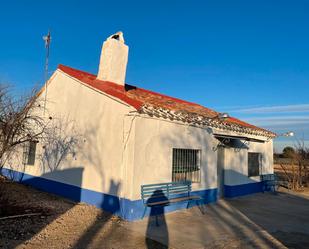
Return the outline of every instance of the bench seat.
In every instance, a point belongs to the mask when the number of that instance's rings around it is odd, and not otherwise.
[[[166,201],[162,201],[154,202],[147,203],[147,206],[152,206],[168,204],[179,202],[191,200],[199,200],[202,198],[199,196],[190,196],[188,197],[182,197],[170,199]]]
[[[188,202],[187,207],[188,208],[191,201],[195,201],[198,206],[198,201],[202,199],[200,196],[195,195],[191,195],[191,190],[192,186],[190,181],[186,181],[182,182],[173,182],[153,184],[141,185],[141,196],[145,207],[142,219],[146,212],[146,207],[154,208],[157,206],[167,206],[179,202]]]

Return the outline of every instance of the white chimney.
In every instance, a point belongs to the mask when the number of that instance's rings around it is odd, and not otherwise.
[[[98,74],[96,78],[100,80],[113,82],[124,86],[125,84],[126,69],[128,58],[128,46],[124,44],[123,32],[117,32],[116,34],[109,36],[103,44],[101,54]]]

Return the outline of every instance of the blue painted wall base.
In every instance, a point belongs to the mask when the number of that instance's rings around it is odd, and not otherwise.
[[[82,188],[72,185],[48,179],[40,177],[36,177],[28,174],[4,168],[3,167],[1,174],[15,181],[21,182],[21,183],[32,186],[38,189],[64,197],[79,202],[84,202],[90,204],[107,211],[124,219],[130,221],[141,219],[144,211],[144,205],[142,200],[131,200],[112,195],[91,190]],[[208,190],[193,191],[191,195],[198,195],[202,197],[202,200],[198,204],[205,204],[217,201],[217,189],[206,189]],[[164,213],[186,208],[187,206],[187,202],[180,202],[164,207]],[[150,208],[147,208],[145,217],[150,214]],[[190,207],[197,205],[195,202],[190,203]]]
[[[254,182],[256,183],[251,183],[239,185],[235,185],[231,186],[229,185],[224,185],[224,197],[228,197],[229,198],[246,195],[261,192],[263,192],[263,183],[261,182]]]

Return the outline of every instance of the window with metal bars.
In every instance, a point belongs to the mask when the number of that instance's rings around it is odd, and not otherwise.
[[[35,141],[30,141],[24,144],[23,157],[23,163],[26,165],[34,165],[35,161],[36,147],[37,142]]]
[[[172,172],[172,181],[185,181],[200,182],[200,172],[201,150],[195,149],[191,149],[173,148]]]

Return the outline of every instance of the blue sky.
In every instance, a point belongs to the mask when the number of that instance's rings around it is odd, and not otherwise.
[[[120,30],[124,32],[126,42],[130,48],[129,61],[127,73],[127,82],[138,86],[195,102],[220,111],[225,111],[237,117],[279,133],[289,130],[295,131],[297,139],[303,137],[309,142],[309,14],[309,0],[290,1],[282,0],[236,1],[118,1],[12,1],[1,2],[0,15],[0,82],[14,84],[19,92],[27,91],[35,84],[43,84],[44,50],[43,36],[49,28],[52,33],[50,72],[54,71],[59,63],[94,73],[97,73],[99,59],[102,42],[111,34]],[[279,138],[275,140],[277,150],[288,144],[293,144],[295,140]]]

